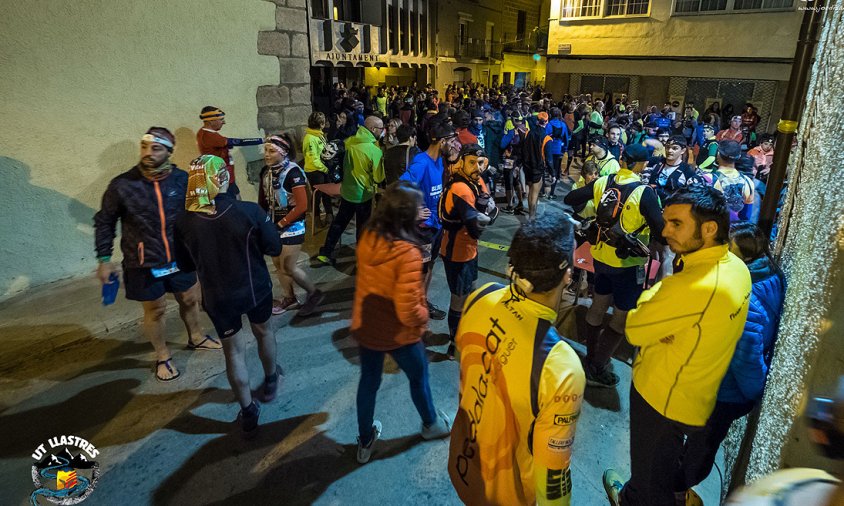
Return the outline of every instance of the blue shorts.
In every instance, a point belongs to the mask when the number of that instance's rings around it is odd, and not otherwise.
[[[475,282],[478,278],[478,269],[477,256],[475,258],[466,262],[456,262],[443,258],[443,264],[449,289],[452,294],[459,296],[467,295],[473,291]]]
[[[156,279],[149,268],[131,268],[124,269],[123,276],[127,299],[137,301],[155,301],[167,293],[179,293],[187,291],[197,283],[197,277],[195,272],[178,272]]]
[[[639,283],[639,269],[644,268],[635,266],[622,268],[610,266],[594,260],[594,293],[601,295],[613,295],[613,306],[622,311],[629,311],[635,308],[639,297],[643,291],[643,281]]]

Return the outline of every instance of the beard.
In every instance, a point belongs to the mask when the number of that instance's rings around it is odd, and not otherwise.
[[[699,250],[703,247],[704,243],[699,229],[697,229],[694,235],[691,239],[681,243],[673,242],[669,242],[669,247],[674,254],[679,255],[689,254]]]

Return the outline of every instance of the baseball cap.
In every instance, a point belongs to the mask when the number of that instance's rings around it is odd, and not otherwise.
[[[458,157],[461,158],[468,156],[486,157],[484,150],[477,144],[471,143],[473,144],[467,144],[462,146],[459,153]]]
[[[627,146],[626,145],[621,157],[629,164],[634,163],[647,161],[649,157],[648,156],[648,151],[646,147],[639,144],[632,144]]]
[[[733,161],[738,159],[741,155],[741,148],[739,143],[733,140],[724,140],[719,142],[718,147],[718,153],[723,159]]]

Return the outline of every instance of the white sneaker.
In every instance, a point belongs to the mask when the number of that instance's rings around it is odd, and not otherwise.
[[[421,435],[425,440],[439,439],[447,437],[450,435],[450,419],[439,409],[437,420],[429,426],[422,426]]]
[[[358,442],[357,461],[361,464],[367,463],[370,459],[374,443],[379,439],[382,429],[382,425],[380,421],[374,419],[372,429],[373,436],[368,446],[365,447],[361,444],[360,437],[358,437]]]

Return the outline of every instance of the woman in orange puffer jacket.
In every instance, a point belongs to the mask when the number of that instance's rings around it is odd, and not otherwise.
[[[374,441],[381,435],[381,422],[374,420],[375,400],[381,380],[385,352],[389,353],[408,377],[412,400],[422,419],[421,436],[426,439],[443,438],[450,433],[449,420],[445,414],[435,410],[429,386],[427,356],[421,338],[428,320],[427,302],[422,271],[422,240],[417,236],[418,224],[427,208],[423,205],[423,194],[410,183],[398,180],[387,188],[357,245],[357,276],[351,328],[352,335],[360,344],[361,377],[357,394],[357,411],[359,430],[357,460],[362,464],[369,461]]]

